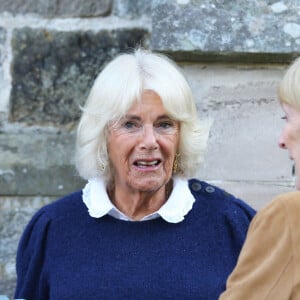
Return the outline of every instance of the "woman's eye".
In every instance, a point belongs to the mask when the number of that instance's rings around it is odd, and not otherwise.
[[[282,118],[281,116],[281,119],[286,120],[287,120],[287,116],[285,114]]]
[[[132,121],[132,120],[130,121],[125,121],[123,124],[123,128],[125,128],[127,130],[137,130],[141,128],[142,126],[142,124],[141,123],[137,121]]]
[[[164,122],[160,122],[158,127],[160,127],[166,129],[174,126],[172,122],[166,121]]]
[[[128,129],[130,129],[134,128],[135,125],[134,122],[128,121],[124,123],[124,127]]]

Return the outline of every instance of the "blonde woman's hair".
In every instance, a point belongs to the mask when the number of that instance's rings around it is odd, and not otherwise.
[[[112,178],[111,169],[109,165],[109,154],[107,150],[107,123],[122,117],[136,101],[140,101],[143,91],[150,90],[158,94],[166,110],[171,117],[180,122],[180,130],[178,168],[176,175],[186,178],[192,177],[196,174],[203,159],[209,132],[209,122],[200,122],[190,88],[179,68],[174,62],[165,56],[141,49],[136,49],[132,53],[120,54],[107,65],[97,77],[92,87],[83,110],[77,131],[76,154],[76,166],[81,178],[88,179],[100,176],[104,177],[107,182]]]
[[[300,110],[300,57],[299,57],[289,66],[284,75],[279,85],[278,93],[279,97],[279,101],[282,103],[287,103]]]

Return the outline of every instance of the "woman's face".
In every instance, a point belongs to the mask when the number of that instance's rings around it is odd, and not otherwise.
[[[113,169],[113,174],[116,188],[121,188],[133,192],[155,192],[165,185],[171,179],[174,159],[177,151],[179,140],[179,122],[169,117],[163,106],[160,98],[155,92],[149,91],[144,91],[141,102],[134,104],[123,118],[109,126],[108,143],[108,151]]]
[[[287,149],[289,153],[290,157],[295,163],[295,168],[297,177],[296,186],[297,189],[300,190],[300,111],[289,104],[283,103],[282,107],[285,113],[284,119],[286,120],[284,127],[278,141],[279,145],[282,149]]]

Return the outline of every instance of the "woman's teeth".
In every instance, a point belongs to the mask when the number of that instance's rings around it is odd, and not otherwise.
[[[136,165],[141,166],[151,166],[156,165],[160,162],[157,160],[153,160],[155,161],[140,161],[136,162]]]

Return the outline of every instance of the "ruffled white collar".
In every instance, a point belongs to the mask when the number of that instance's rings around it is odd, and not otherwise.
[[[167,202],[157,211],[143,218],[141,221],[144,221],[156,218],[161,217],[166,221],[170,223],[177,223],[182,221],[184,217],[191,209],[195,200],[188,186],[188,181],[178,178],[173,178],[173,190]],[[107,214],[108,214],[116,218],[128,221],[134,221],[117,209],[110,200],[107,193],[104,180],[101,178],[93,178],[88,181],[82,192],[83,201],[87,207],[91,217],[100,218]]]

